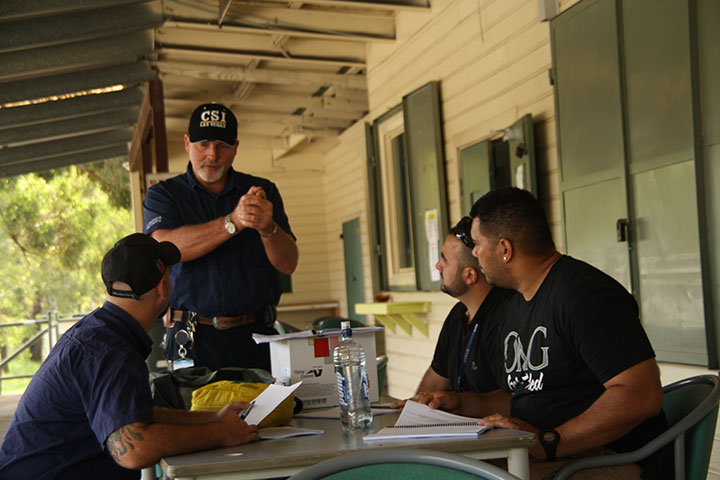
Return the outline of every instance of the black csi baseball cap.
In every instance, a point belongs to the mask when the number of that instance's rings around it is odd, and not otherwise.
[[[237,134],[238,126],[236,117],[231,110],[222,104],[211,103],[201,105],[195,109],[190,118],[188,129],[188,135],[191,143],[206,141],[219,141],[231,146],[234,146],[237,140]]]

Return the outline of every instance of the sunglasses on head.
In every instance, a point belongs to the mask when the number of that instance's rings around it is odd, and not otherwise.
[[[472,220],[469,216],[465,216],[452,228],[451,232],[469,248],[473,249],[475,245],[470,235]]]

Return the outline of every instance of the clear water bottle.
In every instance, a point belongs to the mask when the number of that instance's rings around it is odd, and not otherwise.
[[[342,422],[350,428],[356,429],[363,428],[371,424],[372,420],[372,414],[369,401],[369,388],[367,378],[365,353],[361,345],[353,342],[350,322],[344,320],[341,324],[341,335],[340,342],[334,350],[333,355],[334,366],[337,379],[338,391]]]

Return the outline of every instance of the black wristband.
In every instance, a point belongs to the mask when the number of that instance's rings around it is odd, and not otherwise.
[[[552,429],[547,429],[539,432],[538,437],[539,442],[543,447],[546,453],[547,461],[551,461],[555,460],[556,456],[557,446],[559,442],[560,438],[559,434],[556,430]]]

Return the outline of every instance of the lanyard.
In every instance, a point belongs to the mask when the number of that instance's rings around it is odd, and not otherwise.
[[[479,325],[479,323],[475,323],[475,325],[473,329],[467,344],[464,352],[463,359],[459,368],[457,384],[457,391],[460,392],[463,390],[464,377],[468,359],[473,342],[475,336]]]

